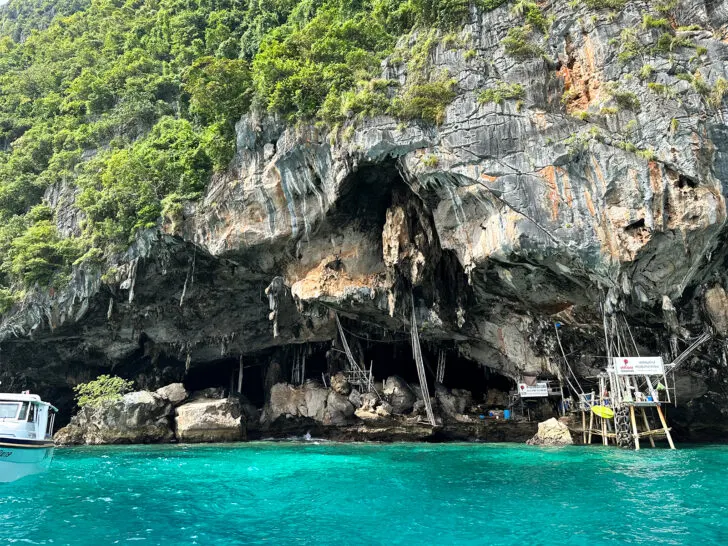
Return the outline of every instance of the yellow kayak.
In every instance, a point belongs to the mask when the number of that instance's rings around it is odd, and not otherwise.
[[[611,408],[604,406],[592,406],[592,412],[596,415],[606,419],[610,419],[614,417],[614,412]]]

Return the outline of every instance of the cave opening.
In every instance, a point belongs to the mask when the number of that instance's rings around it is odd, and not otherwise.
[[[340,341],[336,339],[331,341],[288,345],[260,351],[242,356],[243,370],[242,389],[238,392],[240,356],[233,356],[194,365],[186,373],[183,381],[186,389],[191,392],[212,388],[222,389],[226,394],[240,394],[257,407],[264,406],[271,386],[281,382],[297,385],[309,380],[329,385],[331,375],[348,369],[347,358]],[[504,400],[504,396],[516,386],[513,380],[486,366],[462,356],[452,340],[423,342],[422,351],[429,390],[434,394],[438,361],[441,351],[445,354],[445,372],[442,384],[449,389],[463,389],[471,392],[476,403],[482,403],[488,400]],[[414,387],[420,384],[408,335],[404,332],[388,332],[375,339],[367,329],[358,334],[347,328],[347,339],[356,362],[367,369],[373,364],[373,382],[382,382],[392,376],[398,376]],[[489,396],[492,390],[496,396]]]
[[[340,197],[333,208],[328,212],[328,221],[335,226],[352,226],[361,231],[371,231],[379,234],[386,221],[386,211],[397,201],[415,196],[403,179],[396,166],[396,160],[391,159],[380,164],[363,166],[354,173],[342,184]]]
[[[138,348],[113,367],[113,375],[134,379],[135,388],[143,390],[155,390],[166,385],[182,381],[185,373],[185,362],[168,353],[163,346],[156,344],[145,332],[141,332],[137,340]]]
[[[228,389],[230,385],[233,372],[237,370],[239,365],[239,360],[236,356],[207,362],[193,364],[186,372],[183,383],[185,387],[189,392],[193,392],[211,388],[221,388]]]

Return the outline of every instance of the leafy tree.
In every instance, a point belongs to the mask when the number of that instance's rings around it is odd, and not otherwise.
[[[186,72],[183,81],[184,88],[189,94],[189,112],[203,123],[231,120],[237,121],[249,107],[252,93],[252,80],[248,66],[245,61],[211,57],[202,57],[194,62]]]
[[[76,395],[77,405],[81,408],[87,406],[96,407],[105,402],[120,400],[123,395],[131,391],[134,385],[133,381],[123,379],[117,376],[112,376],[104,374],[97,377],[95,380],[77,385],[74,389]]]

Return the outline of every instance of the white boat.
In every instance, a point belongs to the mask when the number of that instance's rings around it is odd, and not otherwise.
[[[39,473],[48,469],[52,460],[54,448],[53,435],[53,426],[57,409],[47,402],[43,402],[39,396],[25,392],[21,394],[0,393],[0,482],[11,482],[28,475]]]

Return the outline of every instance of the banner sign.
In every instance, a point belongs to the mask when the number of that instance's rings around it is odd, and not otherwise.
[[[518,387],[521,398],[532,397],[549,397],[549,391],[547,382],[537,382],[534,386],[530,386],[524,383],[519,383]]]
[[[664,365],[662,357],[616,357],[612,360],[617,375],[664,375]]]

